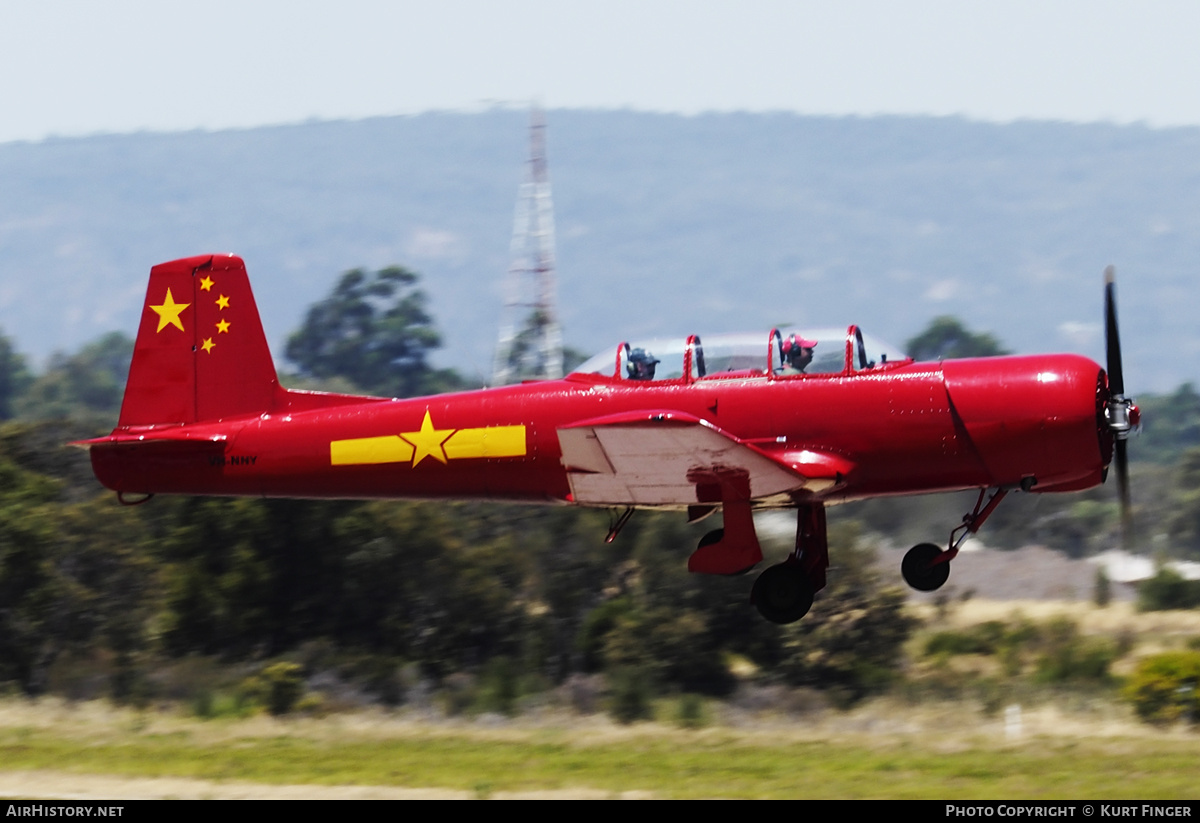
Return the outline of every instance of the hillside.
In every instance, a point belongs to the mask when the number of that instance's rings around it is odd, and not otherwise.
[[[1001,125],[946,118],[826,118],[763,114],[683,116],[617,111],[548,112],[550,165],[556,206],[561,306],[567,343],[587,351],[640,335],[770,328],[773,324],[858,323],[880,338],[902,342],[939,314],[956,314],[973,327],[992,331],[1015,351],[1076,350],[1100,358],[1100,271],[1110,262],[1118,266],[1129,387],[1134,391],[1167,390],[1186,380],[1199,380],[1200,330],[1192,317],[1200,240],[1200,130],[1025,122]],[[525,161],[526,113],[498,110],[479,114],[440,113],[349,122],[318,122],[241,131],[121,135],[0,144],[0,328],[39,359],[119,328],[132,334],[151,264],[206,251],[234,251],[246,258],[276,355],[310,303],[324,295],[345,268],[402,264],[421,272],[446,343],[439,362],[478,377],[489,373],[516,194]]]

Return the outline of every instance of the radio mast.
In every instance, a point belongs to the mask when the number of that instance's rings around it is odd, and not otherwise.
[[[525,180],[519,190],[511,249],[511,262],[505,285],[505,302],[493,373],[493,385],[502,385],[524,379],[553,379],[562,377],[563,365],[562,340],[557,311],[553,211],[545,148],[545,119],[540,109],[535,106],[531,111],[530,132],[530,157]]]

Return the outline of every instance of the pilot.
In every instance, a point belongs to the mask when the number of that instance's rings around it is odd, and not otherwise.
[[[817,341],[806,339],[793,334],[781,342],[781,348],[783,363],[783,373],[804,373],[805,369],[812,361]]]
[[[628,378],[634,380],[654,380],[656,366],[660,361],[641,347],[632,349],[629,353],[627,361],[627,370]]]

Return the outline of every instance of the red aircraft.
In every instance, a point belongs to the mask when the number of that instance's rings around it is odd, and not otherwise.
[[[241,258],[206,254],[153,267],[119,421],[111,435],[87,441],[96,477],[125,503],[140,502],[157,493],[317,498],[451,498],[567,504],[623,510],[607,536],[611,541],[636,508],[684,509],[691,522],[721,509],[724,526],[706,535],[688,561],[689,571],[710,574],[742,574],[763,560],[751,512],[760,508],[794,508],[799,513],[795,549],[785,562],[765,569],[753,585],[752,601],[771,622],[790,623],[807,613],[828,567],[825,505],[870,497],[979,489],[978,502],[951,533],[946,549],[925,542],[907,552],[900,571],[911,587],[928,592],[941,586],[965,537],[976,532],[1008,492],[1071,492],[1101,484],[1115,454],[1124,512],[1129,512],[1125,439],[1140,415],[1124,391],[1110,268],[1106,275],[1107,371],[1085,357],[1067,354],[914,362],[849,326],[848,330],[710,337],[623,343],[562,379],[404,400],[284,389],[279,383]]]

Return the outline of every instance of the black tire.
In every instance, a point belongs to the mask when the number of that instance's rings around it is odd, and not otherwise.
[[[908,585],[917,591],[930,592],[939,589],[948,579],[950,572],[950,563],[946,562],[934,564],[934,560],[943,553],[939,546],[927,542],[915,546],[906,553],[901,563],[901,574]]]
[[[783,563],[768,568],[761,573],[754,583],[751,599],[762,616],[769,621],[778,624],[788,624],[800,620],[810,609],[813,602],[814,590],[803,570],[796,563]]]

